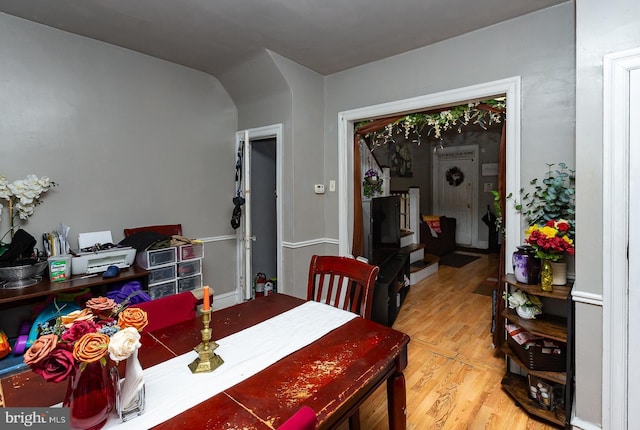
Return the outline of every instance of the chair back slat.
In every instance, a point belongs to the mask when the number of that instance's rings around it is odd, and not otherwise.
[[[372,308],[373,292],[379,268],[352,258],[335,256],[322,256],[314,255],[310,261],[307,300],[312,300],[328,304],[338,308],[356,313],[365,318],[370,319]]]

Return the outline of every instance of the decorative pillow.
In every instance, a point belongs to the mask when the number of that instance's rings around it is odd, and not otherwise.
[[[434,216],[422,215],[422,221],[426,223],[429,227],[432,235],[434,237],[438,237],[438,234],[442,232],[440,224],[440,216]]]

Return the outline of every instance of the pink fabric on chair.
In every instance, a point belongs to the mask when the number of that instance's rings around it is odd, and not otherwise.
[[[314,410],[308,406],[304,406],[299,410],[278,428],[278,430],[315,430],[317,426],[317,418]]]
[[[139,308],[147,312],[148,319],[149,323],[144,330],[146,332],[157,330],[184,321],[195,318],[196,304],[198,300],[190,291],[172,295],[131,306]]]

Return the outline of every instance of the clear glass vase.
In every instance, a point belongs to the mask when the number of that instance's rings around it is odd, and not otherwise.
[[[542,260],[540,275],[541,283],[541,289],[544,291],[549,292],[553,291],[553,272],[550,260],[544,259],[546,260]]]
[[[142,368],[138,359],[138,351],[137,349],[126,359],[125,380],[118,384],[117,403],[117,412],[120,419],[123,422],[135,417],[143,413],[145,408],[145,387]]]

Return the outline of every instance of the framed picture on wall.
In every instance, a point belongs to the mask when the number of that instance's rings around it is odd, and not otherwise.
[[[412,168],[412,156],[409,143],[405,142],[393,143],[389,144],[388,163],[391,176],[404,177],[413,177]]]

